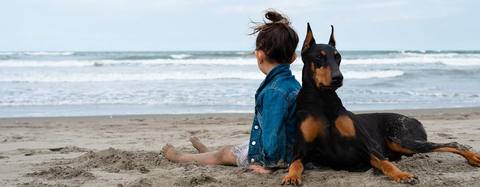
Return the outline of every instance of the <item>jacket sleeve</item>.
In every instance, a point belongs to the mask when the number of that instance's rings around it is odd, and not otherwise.
[[[263,131],[261,140],[263,145],[264,158],[266,167],[275,167],[285,161],[283,157],[284,157],[286,149],[286,129],[284,122],[288,114],[288,104],[287,97],[285,93],[278,90],[272,89],[268,89],[263,97],[262,120],[261,124]]]

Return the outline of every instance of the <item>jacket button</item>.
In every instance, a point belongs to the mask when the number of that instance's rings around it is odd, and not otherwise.
[[[258,129],[259,127],[260,126],[256,125],[255,124],[254,129]]]
[[[255,160],[253,158],[249,161],[251,161],[251,163],[255,162]]]
[[[256,141],[252,141],[251,144],[254,145],[256,144]]]

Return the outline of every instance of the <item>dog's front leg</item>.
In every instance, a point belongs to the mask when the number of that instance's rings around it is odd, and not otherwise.
[[[308,151],[308,148],[304,140],[300,139],[295,146],[294,150],[295,154],[294,160],[289,166],[287,175],[283,177],[281,184],[287,184],[287,185],[291,184],[296,185],[300,185],[302,182],[302,174],[304,170],[304,166],[303,165],[302,160]]]
[[[282,185],[285,184],[289,184],[300,185],[302,181],[302,175],[304,168],[301,159],[297,159],[290,165],[288,169],[288,173],[282,180]]]

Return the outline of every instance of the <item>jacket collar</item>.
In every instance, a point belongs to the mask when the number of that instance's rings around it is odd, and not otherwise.
[[[257,94],[269,83],[277,77],[284,77],[291,76],[292,74],[290,70],[290,65],[288,64],[279,64],[273,68],[267,75],[266,77],[262,82],[257,90]]]

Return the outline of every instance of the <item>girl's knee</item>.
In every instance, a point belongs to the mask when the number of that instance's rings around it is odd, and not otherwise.
[[[228,164],[235,164],[235,158],[232,151],[232,146],[225,146],[221,148],[220,148],[215,155],[217,160],[223,163]]]
[[[232,146],[224,146],[218,150],[217,155],[218,156],[223,157],[229,155],[233,155],[232,148]]]

